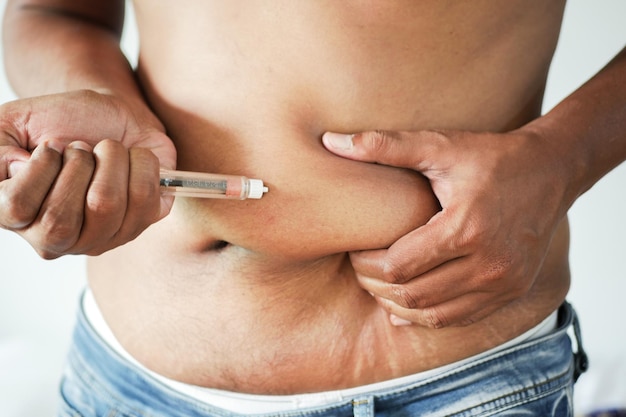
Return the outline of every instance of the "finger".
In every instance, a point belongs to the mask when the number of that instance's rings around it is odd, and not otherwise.
[[[462,221],[454,218],[450,214],[450,210],[444,209],[433,217],[424,225],[402,237],[386,250],[375,250],[354,252],[350,253],[350,259],[356,271],[363,275],[380,279],[388,282],[401,284],[455,259],[465,256],[471,252],[459,241],[458,226]]]
[[[107,244],[118,232],[123,222],[127,208],[128,200],[129,157],[127,149],[117,141],[105,140],[98,143],[93,150],[95,161],[95,169],[85,198],[84,219],[81,236],[72,249],[75,253],[99,254],[104,251],[103,247],[108,248]]]
[[[161,208],[160,205],[161,201],[159,181],[159,161],[155,155],[149,150],[144,148],[132,148],[130,151],[130,168],[128,194],[128,204],[126,214],[121,228],[115,237],[114,245],[125,243],[135,238],[150,225],[160,219]]]
[[[476,286],[470,276],[472,272],[468,266],[472,263],[464,258],[459,258],[423,275],[416,277],[404,284],[393,284],[377,279],[357,274],[357,280],[362,288],[374,295],[389,300],[403,308],[412,309],[421,309],[443,303],[475,290]]]
[[[65,148],[63,156],[63,167],[51,188],[42,206],[37,220],[24,232],[24,236],[44,259],[54,258],[66,253],[69,248],[78,240],[82,228],[84,216],[85,197],[94,169],[95,164],[91,147],[84,142],[72,142]]]
[[[526,275],[520,270],[511,270],[509,261],[498,260],[497,255],[472,255],[460,257],[439,266],[402,284],[391,283],[371,277],[364,276],[357,272],[357,279],[361,287],[375,295],[389,300],[402,307],[412,309],[421,309],[444,303],[461,296],[473,292],[487,294],[491,303],[508,302],[528,292],[532,281],[522,278]]]
[[[28,162],[14,175],[9,179],[0,182],[0,225],[12,230],[22,229],[32,223],[36,218],[45,199],[61,168],[62,162],[62,156],[54,143],[50,142],[44,142],[34,150]]]
[[[383,298],[375,297],[377,302],[390,314],[390,320],[393,325],[405,325],[409,322],[421,326],[436,329],[453,326],[466,326],[481,320],[506,305],[504,301],[495,303],[490,299],[488,294],[478,292],[466,294],[441,304],[439,304],[422,309],[407,309]]]
[[[32,156],[28,151],[13,145],[0,145],[0,181],[14,177],[20,169],[26,165]]]
[[[401,132],[377,131],[371,131],[355,134],[341,134],[327,131],[322,138],[323,143],[329,151],[344,157],[357,160],[413,169],[422,172],[431,168],[428,162],[434,154],[441,160],[441,149],[450,141],[444,133],[433,131]]]
[[[28,125],[30,115],[28,111],[23,111],[23,109],[16,109],[15,101],[0,105],[0,146],[8,146],[28,150],[27,135],[24,135],[23,127]]]

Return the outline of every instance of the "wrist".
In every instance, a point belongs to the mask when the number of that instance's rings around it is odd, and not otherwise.
[[[626,85],[623,81],[626,70],[626,49],[623,49],[605,68],[566,98],[546,114],[525,126],[525,130],[541,137],[547,149],[552,151],[555,163],[563,167],[568,180],[568,190],[566,197],[570,205],[609,172],[626,160]]]
[[[575,133],[569,130],[566,124],[556,122],[548,116],[543,116],[520,128],[518,132],[529,138],[536,148],[536,154],[542,162],[545,179],[551,183],[555,194],[560,196],[562,216],[564,216],[578,198],[588,189],[587,180],[590,162],[588,154],[583,148]]]

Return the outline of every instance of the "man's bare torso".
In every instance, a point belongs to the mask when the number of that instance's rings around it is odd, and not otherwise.
[[[398,169],[344,160],[325,151],[320,140],[325,131],[452,129],[503,131],[513,129],[538,116],[548,67],[559,31],[564,1],[456,2],[428,1],[286,1],[172,2],[135,2],[141,43],[139,76],[148,98],[178,148],[178,169],[246,175],[263,179],[271,190],[262,200],[240,202],[178,199],[171,214],[126,246],[90,260],[90,284],[107,321],[124,347],[147,367],[177,380],[205,386],[253,393],[294,393],[351,387],[426,370],[484,351],[529,329],[556,308],[568,289],[567,224],[561,226],[536,284],[527,297],[475,325],[434,330],[417,327],[393,327],[374,299],[357,285],[346,251],[384,247],[428,220],[439,208],[426,181],[419,175]]]

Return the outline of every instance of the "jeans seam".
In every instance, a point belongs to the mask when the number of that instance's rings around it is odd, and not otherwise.
[[[420,387],[428,385],[432,383],[439,382],[454,378],[463,373],[471,372],[477,368],[497,359],[501,359],[509,355],[515,355],[521,353],[531,352],[538,349],[538,345],[536,340],[533,340],[518,346],[508,349],[490,357],[481,359],[474,363],[468,364],[462,367],[440,375],[432,377],[406,387],[395,392],[376,397],[381,400],[389,400],[403,395],[407,392]],[[568,366],[568,369],[564,372],[550,379],[554,380],[562,377],[571,371],[571,366]],[[551,337],[562,336],[559,334],[552,334]]]
[[[451,416],[460,416],[474,409],[481,407],[486,407],[499,401],[503,401],[505,404],[498,404],[496,409],[486,410],[486,414],[482,413],[480,414],[486,416],[495,412],[498,413],[505,410],[503,407],[509,408],[519,406],[545,397],[557,392],[567,387],[565,381],[558,383],[558,381],[566,379],[571,370],[570,367],[567,371],[538,384],[534,384],[531,386],[511,392],[501,396],[460,411]],[[532,395],[528,395],[520,399],[512,399],[507,402],[506,398],[518,396],[518,395],[523,396],[525,392],[532,390],[539,389],[552,383],[557,383],[554,387],[543,390]]]
[[[79,354],[70,360],[76,362],[73,366],[69,364],[74,370],[75,377],[81,381],[84,385],[89,386],[97,385],[101,391],[98,392],[100,393],[104,392],[106,396],[107,407],[114,408],[119,407],[119,411],[124,415],[131,417],[149,417],[149,415],[135,408],[128,407],[125,402],[108,388],[100,382],[98,378],[94,375],[89,366],[87,366],[83,357]],[[111,416],[111,413],[117,414],[115,410],[110,410],[110,413],[106,417]],[[80,367],[81,372],[77,372]],[[88,375],[88,379],[84,377]]]

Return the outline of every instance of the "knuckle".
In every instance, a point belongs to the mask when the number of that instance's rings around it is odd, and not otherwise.
[[[420,307],[420,297],[404,285],[394,285],[391,291],[394,302],[402,307],[410,309],[415,309]]]
[[[376,154],[385,154],[388,150],[390,139],[390,133],[386,131],[380,130],[375,130],[362,134],[362,140],[365,146],[369,149]]]
[[[98,217],[107,217],[116,213],[123,207],[126,205],[126,198],[119,193],[113,192],[109,193],[102,187],[94,186],[88,191],[86,199],[86,206],[90,212],[94,213]]]
[[[35,206],[27,194],[21,193],[17,195],[7,195],[3,193],[0,196],[0,205],[2,213],[2,219],[3,225],[9,229],[19,229],[25,227],[33,222],[38,215],[39,207],[35,207]]]
[[[482,281],[489,283],[494,286],[499,287],[505,286],[507,291],[522,291],[526,281],[520,278],[526,274],[518,267],[521,263],[517,254],[511,249],[501,248],[498,253],[487,256],[483,261],[483,265],[481,269],[482,273]]]
[[[399,258],[391,253],[385,260],[384,265],[382,271],[382,277],[386,282],[394,284],[400,284],[405,282],[412,277],[410,277],[410,273],[406,264]]]
[[[36,249],[37,254],[43,259],[46,260],[53,260],[58,258],[61,256],[60,254],[46,249],[43,249],[39,248],[41,249]]]
[[[493,258],[489,261],[487,266],[484,268],[487,280],[492,281],[501,281],[507,278],[512,272],[513,260],[510,256],[506,255]]]
[[[448,326],[449,324],[448,319],[442,311],[436,308],[431,308],[423,310],[423,324],[429,328],[434,329],[440,329]]]
[[[43,236],[45,236],[45,243],[41,245],[46,248],[45,249],[56,253],[65,251],[73,245],[77,240],[82,222],[82,218],[73,214],[52,210],[45,213],[40,220],[40,224]]]

